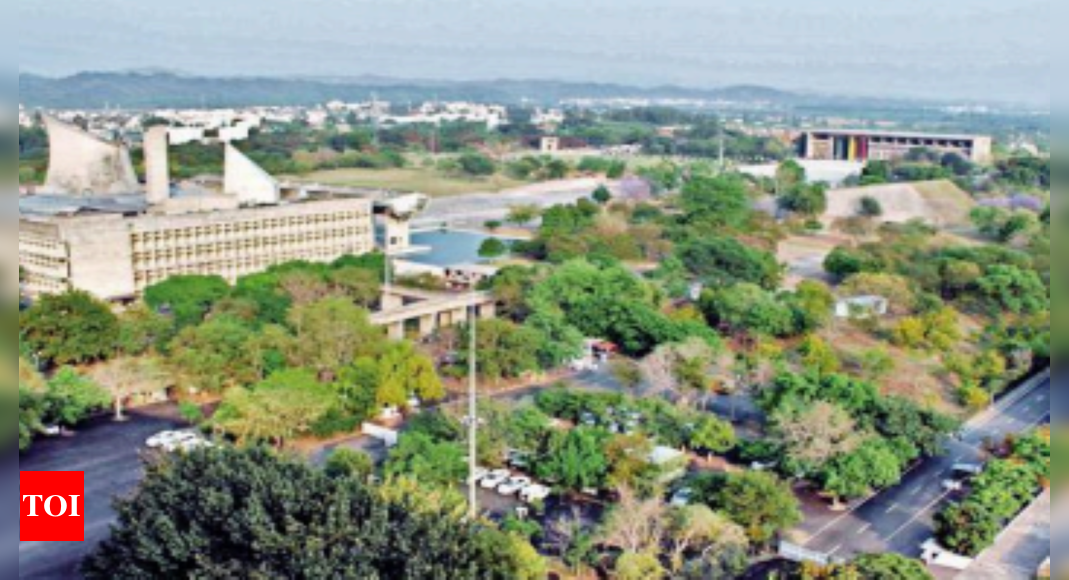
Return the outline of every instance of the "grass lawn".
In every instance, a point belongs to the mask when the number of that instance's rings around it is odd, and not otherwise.
[[[486,178],[468,178],[442,173],[432,168],[412,168],[377,170],[371,169],[346,169],[319,171],[301,177],[301,181],[313,181],[331,185],[358,187],[379,188],[423,193],[435,197],[445,197],[481,192],[497,192],[525,185],[526,182],[514,180],[505,176],[497,175]]]

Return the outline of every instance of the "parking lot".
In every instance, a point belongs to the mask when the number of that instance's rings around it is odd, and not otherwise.
[[[143,475],[140,457],[146,439],[161,431],[182,425],[174,405],[162,405],[130,412],[128,422],[115,423],[109,418],[96,419],[83,426],[74,436],[39,440],[19,461],[19,471],[81,471],[85,473],[85,543],[71,543],[19,542],[19,578],[59,579],[78,578],[78,567],[83,557],[108,536],[110,524],[115,520],[111,506],[113,498],[132,492]]]

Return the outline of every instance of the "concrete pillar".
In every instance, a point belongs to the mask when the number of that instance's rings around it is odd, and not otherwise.
[[[381,306],[383,311],[389,311],[398,309],[404,307],[404,300],[401,296],[387,292],[384,292],[381,301]]]
[[[146,195],[148,203],[152,205],[158,205],[164,203],[170,196],[170,180],[168,150],[168,128],[164,126],[153,126],[144,133],[144,149],[146,176]]]
[[[387,214],[385,217],[385,250],[387,254],[408,250],[410,246],[410,221],[406,219],[400,219]]]
[[[433,335],[437,329],[437,315],[433,314],[427,315],[420,318],[419,325],[420,330],[419,330],[421,338],[424,338]]]
[[[390,324],[388,328],[388,336],[390,340],[397,341],[403,340],[405,337],[405,325],[403,321],[396,323]]]

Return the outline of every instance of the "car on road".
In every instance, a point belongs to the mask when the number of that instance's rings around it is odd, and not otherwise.
[[[529,477],[523,476],[516,476],[510,478],[497,488],[498,493],[504,496],[510,496],[515,495],[531,485],[533,482]]]
[[[549,497],[551,490],[544,486],[537,484],[532,484],[520,491],[519,497],[524,502],[529,504],[542,501]]]
[[[956,475],[977,476],[983,473],[984,469],[984,465],[965,463],[954,464],[951,471]]]
[[[165,431],[151,437],[146,441],[146,445],[149,449],[160,450],[171,453],[181,450],[186,452],[200,448],[213,446],[199,432],[186,430],[188,431]]]
[[[963,490],[965,486],[965,482],[958,480],[949,479],[944,481],[942,485],[945,490],[951,492],[959,492]]]
[[[214,444],[200,436],[195,437],[183,440],[175,445],[174,448],[168,451],[177,452],[189,453],[201,449],[210,449],[214,447]]]
[[[63,431],[61,426],[57,425],[49,425],[41,427],[40,432],[43,435],[47,437],[59,437]]]
[[[480,485],[484,489],[496,489],[508,480],[511,476],[511,471],[501,469],[492,471],[481,480]]]

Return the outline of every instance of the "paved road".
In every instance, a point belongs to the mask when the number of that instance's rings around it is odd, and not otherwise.
[[[956,463],[982,462],[981,447],[984,441],[1002,439],[1006,434],[1020,433],[1050,421],[1050,381],[1046,380],[1034,386],[1027,396],[1003,406],[998,412],[970,423],[960,441],[952,441],[945,456],[925,461],[906,476],[901,484],[882,493],[853,511],[834,520],[808,540],[805,547],[846,559],[866,553],[896,552],[913,557],[920,557],[921,544],[933,536],[933,516],[952,498],[942,487],[942,482],[951,476],[951,467]]]
[[[19,471],[85,471],[85,543],[60,543],[20,542],[18,556],[20,578],[58,579],[78,578],[77,570],[82,558],[109,535],[110,526],[115,516],[111,508],[112,498],[131,492],[143,476],[139,454],[145,440],[152,435],[179,425],[173,406],[158,406],[130,413],[130,422],[114,423],[106,418],[94,421],[84,427],[73,437],[38,441],[30,451],[19,459]]]

